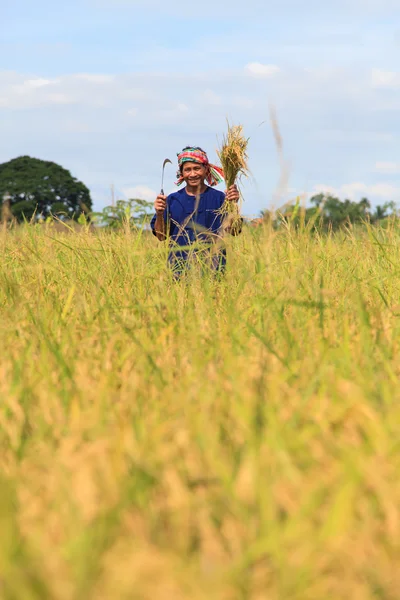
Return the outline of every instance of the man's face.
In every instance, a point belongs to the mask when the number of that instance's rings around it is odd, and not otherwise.
[[[185,182],[191,186],[194,187],[201,185],[204,181],[207,173],[207,169],[204,165],[193,162],[185,162],[183,166],[182,173]]]

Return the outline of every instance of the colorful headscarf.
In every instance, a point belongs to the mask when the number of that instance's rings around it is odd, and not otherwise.
[[[224,177],[223,169],[215,165],[209,163],[208,157],[205,151],[198,147],[186,147],[177,155],[179,167],[177,174],[178,179],[175,185],[179,186],[183,183],[184,179],[181,171],[182,167],[185,162],[193,162],[207,166],[207,173],[205,178],[208,184],[213,187],[223,181]]]

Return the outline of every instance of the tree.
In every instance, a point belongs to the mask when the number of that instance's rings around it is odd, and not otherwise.
[[[18,221],[29,220],[35,215],[45,218],[53,214],[57,215],[61,218],[72,218],[77,219],[82,212],[89,214],[92,206],[92,202],[88,188],[70,174],[70,172],[53,162],[32,158],[28,156],[23,156],[0,165],[0,198],[9,194],[11,212]]]
[[[371,207],[369,200],[363,197],[359,202],[355,202],[348,199],[342,201],[336,197],[330,195],[326,196],[321,193],[311,198],[310,202],[318,209],[320,210],[323,221],[325,227],[331,227],[335,230],[348,223],[356,224],[366,220],[369,220],[371,216],[369,211]]]
[[[142,199],[131,199],[127,201],[121,200],[117,200],[115,206],[106,206],[101,213],[92,213],[92,217],[101,225],[105,225],[111,228],[117,229],[127,224],[133,227],[142,226],[148,224],[154,212],[153,203]]]
[[[372,216],[372,222],[383,221],[389,217],[393,217],[397,216],[397,209],[395,201],[391,201],[385,203],[381,205],[376,206],[375,210]]]

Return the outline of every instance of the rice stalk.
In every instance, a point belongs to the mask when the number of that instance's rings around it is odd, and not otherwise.
[[[247,149],[249,139],[244,136],[242,125],[230,125],[228,121],[228,129],[227,133],[223,138],[222,144],[220,148],[217,152],[222,167],[224,171],[225,180],[227,189],[236,184],[238,185],[243,177],[247,177],[249,173]],[[240,216],[240,209],[238,203],[225,201],[221,208],[221,212],[225,217],[225,228],[238,227],[242,220]]]
[[[0,236],[0,344],[3,349],[0,373],[0,600],[150,599],[197,600],[326,599],[395,600],[399,598],[400,471],[399,298],[400,230],[394,223],[391,229],[363,227],[323,235],[292,227],[278,229],[245,227],[240,238],[227,237],[228,269],[218,281],[201,263],[177,284],[166,269],[166,249],[148,230],[128,236],[122,231],[50,230],[25,223]]]

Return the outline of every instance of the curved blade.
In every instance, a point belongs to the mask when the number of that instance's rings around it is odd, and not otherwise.
[[[162,175],[161,190],[161,194],[165,195],[164,194],[164,173],[165,167],[168,163],[171,164],[172,164],[172,161],[168,158],[164,160],[162,171]]]

